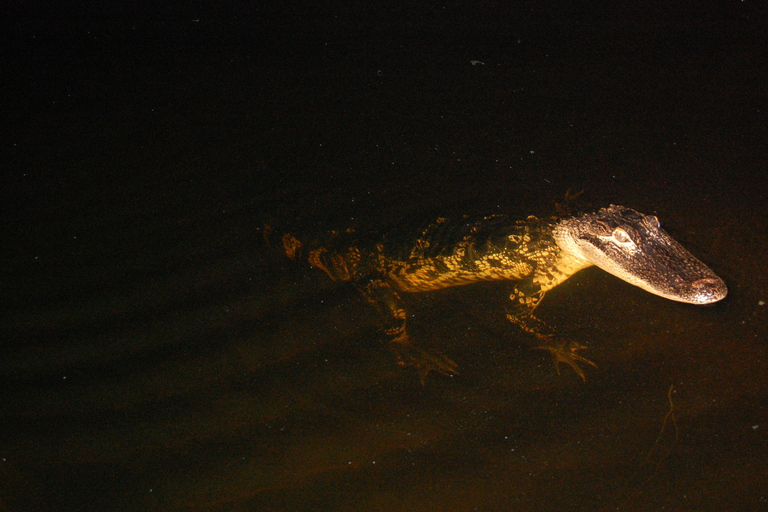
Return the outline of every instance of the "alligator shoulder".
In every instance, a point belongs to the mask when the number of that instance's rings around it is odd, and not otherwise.
[[[500,279],[513,282],[506,318],[539,339],[539,347],[551,352],[556,362],[566,362],[583,378],[584,374],[578,363],[591,363],[576,353],[583,346],[559,338],[533,314],[546,293],[580,270],[594,265],[650,292],[677,301],[702,304],[718,301],[726,295],[727,288],[721,279],[661,229],[657,217],[642,214],[627,207],[612,205],[595,213],[547,220],[532,217],[517,221],[500,214],[478,218],[438,219],[426,226],[416,229],[398,228],[383,234],[359,233],[355,230],[331,231],[321,240],[306,241],[291,233],[280,234],[280,247],[292,259],[304,259],[333,279],[352,283],[374,307],[382,318],[382,328],[401,364],[416,366],[422,379],[430,370],[449,375],[457,372],[456,364],[444,356],[430,354],[418,348],[407,330],[406,312],[400,295]]]

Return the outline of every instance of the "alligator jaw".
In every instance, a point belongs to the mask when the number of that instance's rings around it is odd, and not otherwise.
[[[719,301],[727,295],[727,287],[721,278],[661,229],[656,217],[642,214],[627,207],[612,205],[596,213],[562,219],[553,229],[554,238],[563,251],[597,266],[629,283],[657,295],[676,301],[694,304],[707,304]]]

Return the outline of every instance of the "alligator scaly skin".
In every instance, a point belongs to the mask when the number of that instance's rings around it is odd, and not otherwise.
[[[457,372],[456,364],[443,356],[430,354],[418,348],[407,330],[405,308],[399,294],[426,291],[493,280],[515,281],[506,318],[539,339],[539,348],[548,350],[556,362],[569,364],[580,377],[586,377],[578,363],[594,364],[577,354],[584,346],[561,339],[533,314],[546,293],[582,269],[595,265],[629,283],[668,299],[693,304],[708,304],[719,301],[727,295],[727,286],[715,273],[662,230],[658,218],[618,205],[611,205],[595,213],[543,221],[532,216],[516,222],[501,214],[473,219],[466,217],[452,221],[441,218],[419,230],[396,229],[380,236],[371,233],[362,235],[351,229],[340,232],[330,232],[322,241],[306,242],[287,232],[280,237],[283,252],[292,259],[305,258],[313,266],[326,272],[332,279],[351,282],[379,312],[392,347],[401,363],[415,366],[423,379],[430,370],[449,375]],[[268,227],[264,236],[269,240],[271,231]]]
[[[423,228],[414,230],[396,229],[380,236],[348,230],[328,233],[324,239],[307,242],[290,233],[279,236],[283,252],[291,259],[304,259],[335,280],[351,282],[378,312],[382,321],[382,328],[401,364],[415,366],[422,379],[432,370],[447,375],[458,373],[456,364],[444,356],[431,354],[419,348],[407,332],[406,311],[400,294],[434,290],[492,280],[516,281],[507,312],[508,319],[539,339],[543,347],[553,353],[555,360],[568,363],[583,377],[583,373],[575,361],[588,362],[574,352],[583,347],[554,339],[552,330],[534,316],[533,312],[548,291],[586,265],[562,252],[552,236],[553,223],[540,220],[533,216],[521,221],[512,221],[504,215],[493,215],[475,219],[465,218],[454,220],[440,218]]]

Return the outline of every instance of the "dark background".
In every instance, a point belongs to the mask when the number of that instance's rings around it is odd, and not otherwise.
[[[2,25],[0,247],[0,510],[768,510],[768,382],[765,182],[768,133],[768,17],[763,2],[711,2],[454,2],[134,3],[122,6],[64,2],[29,2],[7,9]],[[598,363],[583,382],[568,369],[558,376],[545,353],[528,350],[527,337],[502,318],[509,287],[492,283],[408,296],[414,335],[460,364],[459,377],[431,376],[424,386],[380,344],[375,317],[355,291],[312,269],[284,261],[263,246],[260,229],[272,217],[310,232],[348,225],[373,229],[466,212],[550,215],[568,192],[584,191],[575,206],[586,212],[615,202],[657,215],[670,233],[726,280],[730,297],[712,307],[694,307],[654,297],[593,268],[580,273],[549,294],[539,314],[560,331],[589,346],[588,357]]]

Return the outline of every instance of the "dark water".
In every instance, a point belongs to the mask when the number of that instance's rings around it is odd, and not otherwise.
[[[752,1],[669,8],[489,3],[481,7],[459,3],[369,6],[352,3],[284,9],[146,9],[18,12],[3,73],[2,332],[0,371],[0,510],[382,510],[768,510],[768,301],[766,189],[768,74],[764,12]],[[598,364],[584,383],[567,368],[559,376],[545,353],[528,349],[531,340],[503,319],[506,285],[486,284],[409,296],[412,330],[421,343],[458,361],[462,374],[453,378],[431,376],[423,387],[414,372],[398,367],[380,340],[375,316],[355,291],[310,268],[284,261],[263,246],[259,229],[272,216],[311,230],[348,225],[377,228],[431,216],[484,212],[547,215],[568,191],[584,190],[577,207],[588,210],[617,202],[659,216],[666,229],[727,281],[729,298],[708,308],[659,299],[595,269],[583,271],[549,294],[538,312],[545,321],[589,348],[587,356]]]

